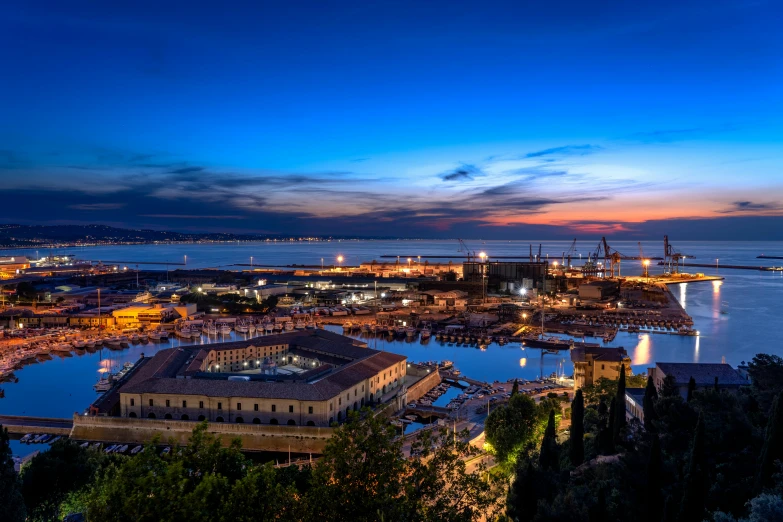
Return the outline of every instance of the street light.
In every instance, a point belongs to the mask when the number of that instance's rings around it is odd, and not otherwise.
[[[250,256],[250,265],[252,269],[253,266],[253,256]]]
[[[485,284],[486,272],[486,264],[487,254],[483,251],[478,254],[483,264],[482,265],[482,304],[486,303],[486,288]]]
[[[646,259],[644,260],[643,261],[644,271],[644,275],[647,279],[648,283],[649,281],[649,268],[650,260]]]
[[[337,258],[338,263],[341,267],[341,263],[343,262],[344,257],[342,255],[338,255]]]
[[[410,268],[412,260],[410,257],[407,259],[409,267]]]

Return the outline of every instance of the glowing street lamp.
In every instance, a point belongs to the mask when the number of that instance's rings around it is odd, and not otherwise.
[[[342,255],[338,255],[337,257],[338,265],[342,266],[341,265],[342,261],[343,263],[344,257]]]
[[[650,260],[646,259],[644,260],[643,261],[644,271],[644,275],[647,279],[649,283],[649,268]]]
[[[410,257],[407,259],[409,267],[410,268],[412,260]]]

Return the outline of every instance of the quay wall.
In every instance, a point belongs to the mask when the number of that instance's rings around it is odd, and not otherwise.
[[[415,401],[422,397],[432,389],[442,382],[439,371],[432,371],[424,376],[424,377],[412,385],[408,387],[406,400],[409,402]],[[409,374],[413,373],[413,367],[412,365],[408,372]]]
[[[73,426],[70,437],[75,440],[118,443],[132,443],[141,444],[149,442],[159,435],[161,444],[170,443],[177,445],[186,445],[198,421],[160,420],[74,415]],[[294,452],[303,453],[322,453],[328,439],[332,436],[334,429],[326,427],[288,426],[217,423],[209,422],[207,431],[219,437],[223,446],[228,446],[235,437],[241,439],[243,450],[250,451]]]

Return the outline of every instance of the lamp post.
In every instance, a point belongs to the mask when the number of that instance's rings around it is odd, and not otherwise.
[[[250,256],[250,264],[252,270],[253,264],[253,256]]]
[[[649,282],[649,268],[650,260],[646,259],[643,261],[644,271],[644,277],[646,277],[648,284]]]
[[[486,287],[485,283],[486,277],[486,264],[487,254],[483,251],[478,254],[482,262],[482,304],[485,304],[486,296]]]
[[[338,255],[337,257],[338,265],[339,266],[341,267],[341,264],[344,258],[342,255]]]

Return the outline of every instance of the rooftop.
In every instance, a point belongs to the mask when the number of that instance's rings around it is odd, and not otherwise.
[[[365,348],[363,343],[341,335],[321,330],[307,330],[256,338],[245,341],[222,343],[207,346],[172,348],[160,351],[138,370],[120,390],[121,393],[154,393],[229,397],[233,396],[318,401],[330,398],[395,364],[406,360],[405,356]],[[201,367],[209,352],[280,344],[287,344],[292,352],[318,358],[332,366],[322,365],[314,371],[305,372],[290,379],[271,379],[255,378],[248,381],[228,381],[228,375],[223,379],[214,374],[202,374]]]
[[[594,360],[599,360],[609,362],[621,362],[628,357],[627,351],[622,347],[575,347],[571,352],[571,362],[587,362],[588,357]]]
[[[672,363],[660,362],[655,365],[659,369],[667,376],[673,376],[677,385],[687,385],[691,377],[693,377],[697,386],[713,385],[717,376],[719,386],[738,386],[751,384],[738,371],[727,364],[719,363]]]

